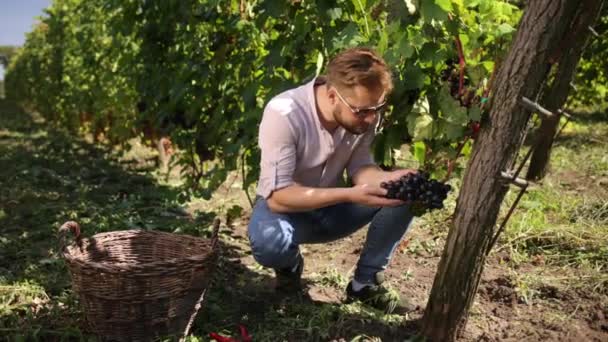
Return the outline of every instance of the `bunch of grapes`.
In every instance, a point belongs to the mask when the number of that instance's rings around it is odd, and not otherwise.
[[[450,59],[446,60],[445,65],[446,63],[446,68],[442,70],[441,75],[441,79],[442,81],[446,81],[454,79],[454,78],[459,76],[459,72],[456,68],[459,62],[457,58],[452,58],[454,59]],[[455,85],[458,86],[458,84]]]
[[[420,216],[428,211],[436,209],[442,209],[444,206],[443,202],[447,197],[448,192],[451,190],[451,186],[434,179],[430,179],[429,172],[420,171],[417,173],[412,173],[401,177],[400,179],[381,183],[381,187],[387,190],[386,198],[398,199],[412,203],[412,208],[415,216]]]
[[[449,84],[451,96],[459,101],[462,106],[468,108],[475,104],[479,104],[480,98],[476,93],[476,89],[474,87],[470,87],[470,81],[466,76],[463,80],[463,86],[462,93],[460,93],[460,74],[458,66],[458,59],[450,59],[446,61],[446,68],[441,73],[441,79]]]

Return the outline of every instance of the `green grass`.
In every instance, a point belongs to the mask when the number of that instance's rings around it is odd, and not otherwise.
[[[507,235],[512,238],[521,235],[536,235],[546,232],[560,240],[568,240],[573,246],[588,245],[598,247],[608,236],[604,228],[608,227],[608,183],[599,186],[602,177],[608,177],[608,122],[604,123],[571,123],[562,134],[562,139],[558,139],[552,155],[551,166],[552,171],[541,184],[530,191],[523,199],[518,212],[514,218]],[[514,198],[511,193],[509,199]]]
[[[229,199],[206,202],[198,198],[186,203],[174,187],[175,179],[167,180],[145,161],[151,156],[148,151],[135,149],[125,155],[71,135],[61,129],[50,126],[36,116],[25,113],[11,103],[0,100],[0,244],[0,340],[19,341],[86,341],[95,339],[86,328],[83,313],[71,288],[69,272],[58,252],[57,228],[65,221],[75,219],[81,223],[85,237],[107,231],[137,228],[165,231],[209,237],[212,218],[217,217],[238,216],[234,201]],[[237,323],[244,323],[257,341],[301,340],[324,341],[330,337],[345,336],[350,340],[364,340],[370,331],[379,336],[403,336],[406,316],[384,315],[355,303],[349,305],[290,300],[277,297],[269,288],[273,275],[267,270],[233,261],[246,255],[241,239],[224,227],[221,240],[223,253],[205,308],[198,316],[190,341],[209,341],[208,334],[213,331],[231,335],[238,334]],[[342,292],[347,280],[333,268],[312,278],[313,282]],[[191,219],[182,215],[184,205],[194,213]]]
[[[209,236],[211,219],[216,216],[238,218],[237,204],[247,203],[245,199],[184,200],[174,186],[180,180],[164,178],[146,159],[155,156],[148,151],[136,148],[126,155],[73,136],[62,130],[45,124],[40,118],[25,113],[12,104],[0,101],[0,262],[0,336],[11,341],[77,341],[94,339],[84,327],[83,314],[70,287],[69,273],[57,251],[56,229],[66,220],[77,219],[83,226],[85,235],[120,229],[139,228]],[[551,172],[541,185],[533,187],[522,200],[494,251],[509,254],[508,276],[523,302],[533,303],[547,286],[562,286],[606,295],[608,286],[607,266],[608,262],[608,183],[602,183],[608,176],[608,121],[602,115],[583,118],[568,126],[553,151]],[[242,238],[225,229],[222,234],[223,254],[205,309],[200,314],[190,341],[209,341],[208,333],[212,331],[234,336],[238,333],[237,324],[243,323],[258,342],[290,340],[321,341],[342,337],[349,341],[406,340],[415,323],[407,317],[383,314],[356,304],[312,302],[277,297],[271,290],[272,272],[255,265],[245,265],[238,262],[247,252]],[[425,216],[417,224],[426,226],[435,239],[413,239],[404,251],[412,258],[439,256],[458,193],[452,192],[445,209]],[[346,275],[331,267],[307,276],[313,285],[341,294],[347,282]],[[501,211],[503,216],[515,197],[515,192],[509,192]],[[409,282],[417,282],[410,269],[404,269],[400,276]],[[195,214],[190,218],[180,214],[186,205]],[[460,182],[456,178],[452,183],[457,190]],[[556,316],[557,321],[566,319]]]
[[[600,113],[578,114],[574,122],[570,122],[555,142],[551,158],[550,171],[540,184],[534,184],[522,198],[492,253],[509,253],[509,272],[517,290],[526,301],[534,299],[538,289],[549,284],[558,284],[566,288],[574,288],[608,296],[608,214],[608,115]],[[449,216],[454,212],[457,190],[448,197],[447,210],[434,212],[423,217],[420,224],[436,236],[443,238],[447,237]],[[511,188],[504,201],[496,225],[500,225],[518,193],[518,188]],[[422,252],[431,253],[433,241],[415,241],[408,246],[408,251],[416,255]],[[451,182],[454,188],[460,189],[459,179],[455,178]],[[532,270],[525,265],[539,266]],[[526,151],[525,147],[520,153],[522,157]]]
[[[309,277],[313,278],[315,283],[320,285],[324,287],[333,287],[341,290],[347,287],[348,281],[345,277],[341,272],[334,268],[329,268],[323,272],[319,274],[313,274]]]
[[[608,294],[608,239],[608,182],[604,182],[608,175],[608,121],[599,121],[591,119],[601,114],[586,114],[578,117],[577,121],[569,123],[556,141],[552,154],[550,171],[541,184],[533,187],[522,199],[508,225],[496,249],[511,252],[511,265],[515,275],[522,264],[530,263],[554,267],[561,276],[544,275],[539,271],[522,278],[521,287],[537,288],[550,283],[558,283],[564,286],[585,289],[601,294]],[[516,192],[510,192],[503,206],[503,215],[515,198]]]
[[[78,219],[86,236],[101,232],[120,229],[139,228],[186,232],[193,235],[208,236],[210,219],[214,216],[214,212],[206,212],[189,221],[173,213],[180,204],[179,193],[170,187],[159,185],[147,171],[133,171],[111,150],[92,145],[61,130],[45,125],[41,119],[23,112],[12,104],[0,100],[0,195],[0,335],[17,340],[24,338],[43,340],[80,339],[83,334],[77,327],[82,326],[82,315],[71,292],[69,273],[57,251],[58,241],[56,235],[58,227],[67,220]]]

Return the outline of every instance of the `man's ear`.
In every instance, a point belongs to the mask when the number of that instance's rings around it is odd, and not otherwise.
[[[335,105],[338,100],[335,90],[331,89],[333,88],[328,88],[327,92],[327,96],[330,104],[333,105]]]

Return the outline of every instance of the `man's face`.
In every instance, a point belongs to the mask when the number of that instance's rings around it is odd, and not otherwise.
[[[356,86],[348,91],[338,91],[335,87],[330,88],[330,96],[334,104],[333,115],[337,123],[349,132],[353,134],[362,134],[369,130],[376,121],[378,117],[384,109],[385,94],[382,88],[372,89],[361,86]]]

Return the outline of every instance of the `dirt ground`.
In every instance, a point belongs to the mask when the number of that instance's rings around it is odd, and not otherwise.
[[[534,295],[533,299],[524,298],[526,294],[517,291],[517,279],[506,265],[511,257],[505,249],[495,249],[488,258],[477,294],[462,341],[608,341],[608,296],[568,287],[560,278],[562,270],[545,265],[541,256],[516,270],[518,274],[542,272],[544,279],[556,278],[555,284],[542,286],[529,292]],[[371,324],[354,328],[380,338],[384,341],[404,341],[404,331],[415,335],[429,295],[447,230],[447,220],[444,227],[429,229],[422,220],[417,220],[413,225],[399,247],[386,273],[387,280],[391,287],[418,306],[417,311],[410,315],[398,331],[392,328]],[[304,279],[310,296],[317,305],[341,303],[345,297],[344,290],[338,286],[328,286],[313,280],[320,274],[333,274],[348,280],[352,275],[365,239],[366,227],[351,236],[325,245],[302,245],[301,250],[305,259]],[[232,223],[232,227],[225,228],[231,238],[226,244],[228,252],[225,256],[229,262],[239,265],[223,276],[238,278],[234,273],[244,268],[266,274],[259,287],[252,288],[251,297],[260,297],[259,290],[268,297],[272,292],[273,281],[271,272],[258,266],[251,255],[247,237],[247,225],[250,212],[246,210],[240,218]],[[245,198],[239,198],[240,204],[249,209]],[[250,308],[242,311],[251,313]]]
[[[417,311],[407,316],[373,314],[350,304],[343,304],[345,287],[352,274],[365,238],[366,228],[349,237],[328,244],[301,246],[305,261],[304,277],[312,301],[304,303],[279,297],[273,292],[273,272],[259,266],[252,258],[246,231],[251,208],[236,175],[228,180],[210,201],[194,201],[185,208],[173,208],[179,195],[173,188],[160,184],[143,169],[154,169],[147,157],[135,153],[118,160],[106,151],[35,121],[29,122],[26,115],[12,106],[3,111],[15,117],[0,124],[0,224],[0,282],[5,292],[0,294],[0,329],[0,341],[29,340],[25,336],[45,336],[32,340],[51,341],[81,341],[91,332],[83,321],[83,314],[70,295],[70,282],[65,264],[55,253],[57,226],[68,218],[77,218],[85,223],[89,234],[137,226],[208,237],[211,219],[218,213],[226,214],[236,204],[245,210],[229,222],[222,216],[221,242],[222,254],[208,300],[197,321],[191,341],[208,341],[209,332],[234,334],[235,324],[244,323],[257,341],[420,341],[415,337],[429,295],[448,229],[448,210],[441,216],[417,219],[395,254],[386,276],[389,286],[419,306]],[[559,267],[545,260],[549,254],[527,255],[524,260],[506,244],[499,243],[488,258],[462,341],[608,341],[608,296],[605,277],[600,273],[605,267],[605,257],[595,271],[601,275],[598,285],[581,262]],[[608,198],[605,169],[600,162],[592,177],[586,177],[580,161],[576,170],[559,171],[559,196],[569,193]],[[598,206],[602,201],[581,203],[580,217],[592,216],[598,222],[605,222],[606,207]],[[562,160],[572,160],[574,153],[568,153]],[[175,169],[171,178],[179,179],[179,171]],[[586,254],[582,261],[594,259],[591,254]],[[569,234],[568,239],[576,240],[579,236]],[[560,233],[555,228],[546,234]],[[539,235],[525,235],[531,240]],[[565,227],[578,224],[569,221]]]

